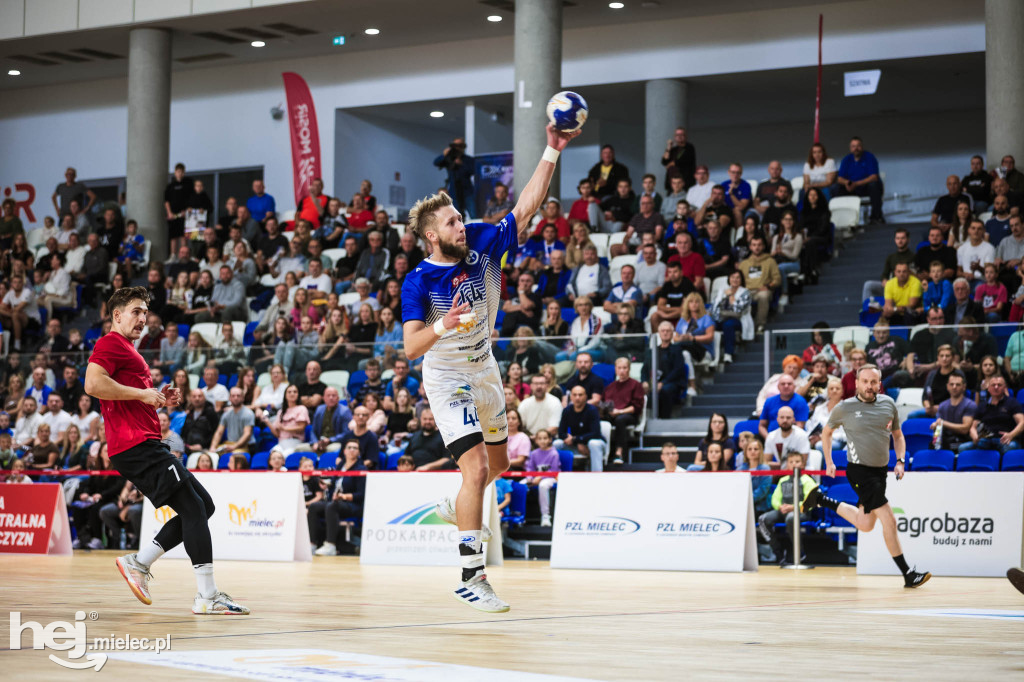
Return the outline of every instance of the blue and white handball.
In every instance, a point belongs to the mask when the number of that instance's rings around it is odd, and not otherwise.
[[[554,95],[548,102],[546,111],[548,119],[557,130],[568,132],[579,130],[587,120],[588,114],[588,106],[584,98],[577,93],[570,91],[563,91]]]

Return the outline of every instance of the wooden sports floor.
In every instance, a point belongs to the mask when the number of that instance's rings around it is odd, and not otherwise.
[[[452,569],[361,566],[354,557],[317,558],[311,563],[217,562],[217,585],[253,609],[250,617],[196,617],[189,613],[195,585],[190,566],[183,560],[163,560],[154,566],[153,605],[148,607],[133,598],[114,565],[115,551],[96,551],[55,558],[0,555],[0,603],[5,611],[20,611],[22,621],[72,621],[76,610],[95,611],[97,619],[87,625],[89,638],[114,632],[139,637],[172,636],[172,651],[177,654],[226,649],[269,658],[282,650],[319,649],[338,653],[329,663],[340,679],[367,679],[346,675],[346,654],[367,654],[477,667],[446,675],[445,680],[487,680],[495,669],[592,680],[803,679],[1024,680],[1024,597],[1004,579],[935,578],[918,590],[905,590],[897,577],[858,577],[852,568],[819,568],[804,572],[765,567],[755,574],[720,574],[551,570],[546,562],[513,561],[487,572],[499,595],[513,604],[510,614],[489,615],[468,608],[450,597],[456,572]],[[48,651],[9,649],[9,623],[0,613],[0,679],[47,680],[112,678],[148,681],[230,679],[221,675],[111,659],[100,672],[64,670],[47,659]]]

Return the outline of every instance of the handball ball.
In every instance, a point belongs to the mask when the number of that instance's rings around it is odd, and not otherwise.
[[[588,106],[583,97],[573,91],[562,91],[553,96],[548,102],[546,111],[548,119],[557,130],[568,132],[579,130],[587,120],[588,114]]]

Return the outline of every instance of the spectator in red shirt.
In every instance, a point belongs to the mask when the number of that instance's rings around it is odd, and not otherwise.
[[[852,369],[842,377],[843,397],[844,400],[852,397],[856,394],[856,378],[857,372],[867,361],[867,356],[864,350],[856,348],[849,353],[850,364]]]
[[[309,192],[301,201],[298,208],[298,213],[296,217],[308,221],[317,230],[320,226],[320,218],[325,212],[330,198],[323,194],[323,182],[321,178],[317,177],[310,180],[309,185]]]
[[[613,463],[621,466],[624,451],[629,445],[629,428],[636,425],[644,403],[644,393],[642,384],[629,376],[630,362],[628,358],[620,357],[615,362],[615,380],[606,386],[603,395],[603,400],[612,404],[609,414],[613,425],[612,444],[614,448]]]
[[[572,203],[568,217],[569,221],[580,221],[592,226],[598,224],[599,216],[601,209],[597,198],[593,193],[593,184],[589,178],[585,178],[579,181],[577,189],[581,197]]]
[[[682,268],[684,277],[690,280],[699,291],[703,291],[704,287],[703,280],[706,270],[703,258],[693,250],[693,242],[692,237],[687,231],[675,234],[675,247],[676,253],[669,257],[668,263],[679,262]]]
[[[374,223],[374,215],[372,211],[367,209],[364,196],[358,193],[353,196],[352,202],[347,215],[347,221],[350,228],[355,231],[360,232],[365,231],[370,224]]]
[[[557,238],[563,240],[568,239],[571,233],[569,222],[561,214],[561,209],[560,202],[552,196],[547,201],[544,208],[542,219],[538,223],[534,231],[533,236],[541,236],[546,225],[554,225],[557,231]]]

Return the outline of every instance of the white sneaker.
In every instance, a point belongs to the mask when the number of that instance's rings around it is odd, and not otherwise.
[[[199,594],[196,595],[192,609],[192,613],[198,615],[250,615],[250,610],[234,601],[231,597],[222,591],[218,591],[212,599],[205,599]]]
[[[687,396],[692,397],[697,397],[698,393],[695,387],[688,387],[686,392]]]
[[[116,558],[115,563],[135,596],[144,604],[151,605],[152,601],[148,588],[148,581],[153,577],[149,570],[137,561],[137,555],[134,553]]]
[[[545,527],[550,527],[552,524],[552,520],[550,514],[544,514],[542,517],[540,526]]]
[[[789,299],[788,295],[782,294],[779,299],[778,304],[780,307],[784,307],[789,304]]]
[[[88,544],[88,548],[94,550],[100,550],[104,548],[103,541],[99,538],[92,538]]]
[[[319,556],[337,556],[337,549],[335,544],[327,542],[324,542],[322,546],[314,552],[314,555]]]
[[[733,361],[732,355],[727,353],[723,354],[723,363],[726,364],[731,364]]]
[[[454,506],[454,502],[451,496],[446,496],[437,502],[435,509],[438,515],[446,522],[453,525],[457,525],[456,513]],[[480,541],[485,542],[491,541],[492,533],[486,524],[482,524]]]
[[[470,580],[462,582],[453,592],[453,596],[458,600],[478,610],[491,613],[501,613],[510,611],[510,605],[496,596],[484,573],[480,573]]]

